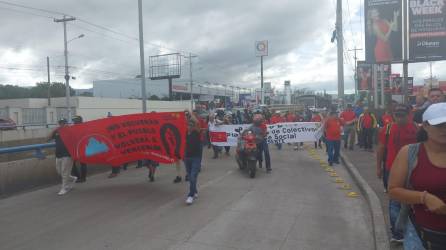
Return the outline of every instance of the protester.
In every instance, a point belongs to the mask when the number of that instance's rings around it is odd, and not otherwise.
[[[223,123],[224,122],[219,120],[213,115],[215,114],[212,114],[209,116],[208,129],[210,131],[216,126],[222,125]],[[217,159],[219,154],[221,150],[221,148],[217,146],[213,145],[212,144],[213,152],[214,152],[213,159]]]
[[[334,110],[329,113],[329,116],[326,120],[324,124],[324,130],[326,138],[326,142],[328,151],[328,162],[330,166],[333,166],[333,163],[340,164],[339,159],[340,154],[341,132],[342,120],[338,116],[338,112]]]
[[[322,115],[319,112],[315,111],[314,111],[312,115],[312,117],[310,121],[313,122],[317,122],[322,123],[323,119]],[[322,148],[322,139],[317,140],[319,141],[314,142],[314,146],[316,150],[317,149],[319,145],[319,148]]]
[[[348,104],[346,110],[345,110],[341,113],[340,117],[344,124],[344,149],[350,148],[348,149],[352,150],[354,149],[355,137],[355,129],[356,115],[353,110],[351,104]]]
[[[424,104],[425,108],[422,108],[418,110],[414,113],[414,122],[421,124],[423,123],[422,118],[423,114],[427,108],[431,105],[436,103],[445,102],[445,96],[442,90],[438,88],[433,88],[429,90],[428,95],[428,99],[427,103]]]
[[[187,196],[186,202],[188,205],[193,204],[194,200],[198,198],[197,185],[197,181],[201,166],[202,148],[200,142],[199,126],[194,120],[188,120],[188,128],[186,140],[186,148],[184,158],[184,162],[190,186],[189,192]]]
[[[361,133],[361,132],[358,122],[359,124],[359,118],[362,114],[364,110],[363,106],[363,102],[360,100],[359,99],[356,103],[356,104],[353,111],[355,112],[356,118],[356,129],[355,131],[357,135],[358,141],[357,145],[361,147],[363,147],[363,141],[362,143],[363,136]]]
[[[257,144],[258,154],[259,167],[262,168],[263,156],[264,153],[265,157],[265,161],[267,173],[271,172],[271,162],[268,145],[266,139],[267,132],[267,128],[265,123],[264,120],[263,115],[259,114],[255,114],[253,117],[253,123],[250,127],[249,129],[255,134],[258,139],[257,141],[261,141],[262,142]]]
[[[390,106],[381,117],[380,124],[382,128],[388,127],[387,126],[387,125],[392,123],[393,122],[393,118],[391,110],[393,109]],[[408,113],[407,115],[409,115]]]
[[[174,183],[180,183],[182,180],[181,168],[180,161],[179,161],[175,162],[176,175],[177,174],[173,182]]]
[[[285,120],[281,115],[281,111],[276,111],[272,116],[270,122],[271,124],[275,124],[284,122]],[[276,146],[278,150],[281,150],[282,149],[282,145],[281,143],[277,143]]]
[[[292,112],[288,112],[287,110],[285,117],[285,121],[289,123],[296,122],[297,122],[297,117],[295,113]]]
[[[379,133],[379,144],[377,150],[377,154],[376,171],[378,178],[382,178],[385,190],[387,193],[388,186],[387,184],[391,168],[397,154],[402,147],[416,142],[416,138],[417,126],[409,119],[410,107],[400,104],[395,107],[393,114],[395,122],[388,123]],[[403,238],[403,233],[395,227],[397,218],[400,210],[400,202],[393,200],[389,200],[389,213],[391,229],[391,241],[398,242],[402,242]]]
[[[392,167],[389,182],[389,193],[391,198],[405,204],[401,209],[398,226],[405,226],[404,249],[429,249],[436,250],[445,249],[446,243],[446,103],[437,103],[430,106],[426,109],[422,117],[423,127],[427,134],[427,141],[423,143],[415,144],[403,147],[396,157]]]
[[[369,111],[368,107],[365,107],[364,110],[363,114],[359,117],[358,126],[358,131],[359,129],[361,136],[362,134],[362,147],[363,145],[365,151],[368,151],[373,152],[372,147],[373,149],[373,138],[374,130],[377,126],[377,121],[375,115]]]
[[[304,122],[306,121],[304,115],[303,117],[302,113],[297,113],[296,111],[296,117],[295,121],[298,122]],[[298,142],[294,143],[294,150],[298,150],[300,149],[298,148],[303,149],[303,142]]]
[[[426,109],[429,103],[428,103],[426,98],[422,95],[417,95],[416,98],[416,102],[413,108],[414,113],[415,112],[419,110]]]
[[[147,167],[149,171],[148,177],[150,182],[154,182],[155,180],[155,175],[156,169],[159,165],[159,163],[151,160],[144,160],[143,163],[143,165]]]
[[[223,122],[224,125],[229,125],[233,124],[231,122],[231,115],[229,114],[227,115],[225,115]],[[225,154],[226,156],[230,156],[230,146],[226,146],[224,147],[225,151]]]
[[[74,186],[77,180],[77,177],[71,175],[73,163],[72,159],[64,143],[61,138],[59,130],[64,127],[65,127],[67,123],[66,119],[61,119],[58,121],[59,127],[52,131],[52,132],[49,136],[49,140],[53,139],[55,140],[56,148],[55,152],[56,158],[56,169],[58,173],[61,176],[62,182],[61,188],[57,195],[63,195],[70,191]]]
[[[73,161],[73,165],[72,169],[71,174],[72,175],[78,178],[77,181],[78,183],[82,183],[86,181],[87,171],[87,165],[84,163],[79,162],[80,166],[80,174],[76,165],[76,161]],[[80,116],[77,115],[73,117],[72,120],[74,124],[79,124],[83,122],[83,118]]]

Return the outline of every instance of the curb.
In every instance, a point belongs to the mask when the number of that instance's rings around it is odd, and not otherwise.
[[[373,230],[375,250],[389,250],[390,246],[389,237],[387,231],[387,226],[385,222],[384,215],[382,210],[381,203],[377,195],[369,185],[360,174],[356,167],[351,163],[347,156],[341,153],[341,158],[344,164],[348,171],[351,175],[361,191],[366,198],[367,203],[368,203],[371,215]]]

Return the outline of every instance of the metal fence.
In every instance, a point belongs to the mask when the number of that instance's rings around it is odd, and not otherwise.
[[[23,125],[34,124],[45,124],[47,123],[46,116],[46,109],[44,108],[23,108],[22,112],[22,121]]]

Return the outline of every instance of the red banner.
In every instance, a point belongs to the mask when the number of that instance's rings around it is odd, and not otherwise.
[[[116,167],[126,163],[147,159],[163,163],[172,163],[182,158],[184,153],[187,125],[185,116],[183,112],[176,113],[152,113],[136,114],[112,117],[96,120],[62,128],[60,132],[63,141],[74,160],[89,164],[106,164]]]

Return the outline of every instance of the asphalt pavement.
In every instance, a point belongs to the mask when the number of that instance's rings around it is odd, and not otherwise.
[[[224,156],[216,160],[211,159],[211,150],[206,150],[203,162],[203,169],[199,177],[199,198],[191,207],[184,204],[189,183],[172,184],[176,167],[162,164],[157,172],[155,183],[148,182],[146,169],[130,167],[114,179],[108,179],[106,174],[99,174],[88,178],[87,183],[77,184],[73,191],[63,196],[57,196],[59,186],[54,186],[0,200],[0,235],[1,249],[120,249],[163,249],[224,250],[228,249],[303,250],[364,250],[375,249],[369,208],[344,167],[336,164],[332,170],[326,166],[324,152],[308,150],[295,151],[288,144],[280,151],[271,146],[273,169],[271,174],[265,173],[265,169],[259,170],[255,179],[250,179],[247,174],[239,170],[232,156]]]

